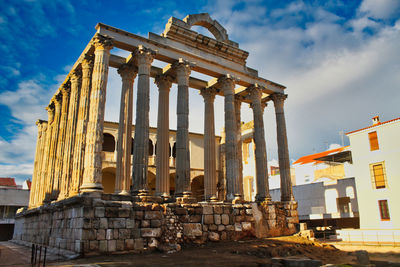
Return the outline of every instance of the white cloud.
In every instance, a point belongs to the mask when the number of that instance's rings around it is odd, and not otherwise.
[[[400,11],[400,1],[396,0],[364,0],[361,4],[359,9],[360,13],[365,13],[366,15],[376,19],[387,19],[394,18],[399,15]]]

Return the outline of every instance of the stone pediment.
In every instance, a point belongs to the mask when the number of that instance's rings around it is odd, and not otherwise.
[[[245,65],[249,53],[239,48],[239,44],[229,39],[226,29],[217,21],[212,19],[208,13],[202,13],[200,14],[193,14],[187,16],[182,20],[172,17],[169,19],[162,36],[169,39],[173,40],[209,53],[214,54],[237,63]],[[191,29],[191,27],[195,25],[205,27],[215,38],[215,39],[201,34]]]

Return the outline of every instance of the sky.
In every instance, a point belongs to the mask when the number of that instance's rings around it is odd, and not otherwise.
[[[379,115],[382,121],[400,117],[400,0],[329,0],[325,1],[237,0],[154,1],[150,0],[121,1],[81,0],[0,0],[0,177],[16,177],[19,183],[32,175],[37,133],[36,119],[47,119],[46,106],[95,32],[94,26],[99,22],[146,37],[149,31],[161,35],[170,16],[183,19],[186,15],[207,12],[227,30],[230,39],[238,43],[240,48],[250,52],[246,65],[259,71],[259,76],[286,86],[285,112],[287,127],[290,158],[294,160],[302,156],[326,150],[333,144],[342,144],[341,132],[347,132],[370,125],[372,116]],[[121,80],[115,69],[110,68],[107,95],[105,120],[118,122]],[[203,133],[204,103],[197,90],[192,89],[189,98],[190,107],[189,124],[190,131]],[[268,160],[277,159],[277,150],[274,108],[271,102],[265,110],[264,117]],[[155,85],[151,82],[150,126],[156,126],[158,93]],[[215,101],[216,130],[218,135],[223,126],[223,97],[217,97]],[[176,86],[172,87],[170,98],[170,127],[176,129]],[[252,121],[252,112],[247,105],[242,104],[242,121]],[[194,30],[211,37],[207,30],[197,25]],[[115,49],[110,52],[123,56],[130,54]],[[211,78],[192,72],[192,76],[207,79]],[[163,62],[153,62],[158,66],[165,66]],[[344,136],[344,145],[348,145],[348,138]]]

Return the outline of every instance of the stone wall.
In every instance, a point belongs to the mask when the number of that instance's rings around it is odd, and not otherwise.
[[[247,237],[267,237],[293,234],[296,230],[295,225],[298,221],[296,202],[251,203],[243,204],[209,203],[184,204],[168,203],[164,204],[135,202],[128,196],[109,195],[103,194],[101,198],[94,198],[87,196],[77,196],[37,208],[21,212],[17,216],[13,241],[19,243],[27,245],[34,243],[76,253],[95,254],[103,252],[128,251],[139,251],[157,248],[164,251],[179,250],[181,244],[186,242],[203,243],[208,241],[237,240]]]

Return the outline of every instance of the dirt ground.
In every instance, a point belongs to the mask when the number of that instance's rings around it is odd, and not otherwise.
[[[312,242],[303,238],[291,236],[287,237],[264,239],[251,239],[240,241],[234,241],[213,243],[209,243],[205,245],[184,245],[181,251],[169,254],[156,251],[137,254],[119,254],[96,256],[88,256],[84,258],[67,261],[57,260],[53,258],[52,262],[48,262],[45,266],[160,266],[268,266],[271,262],[271,258],[276,257],[307,258],[321,260],[323,264],[341,264],[352,265],[356,263],[354,251],[361,249],[370,251],[370,260],[380,260],[396,262],[400,263],[400,247],[380,247],[364,246],[360,247],[338,244],[335,245],[317,242]],[[20,262],[9,265],[3,260],[4,252],[0,257],[0,266],[31,266],[29,265],[24,265]]]

